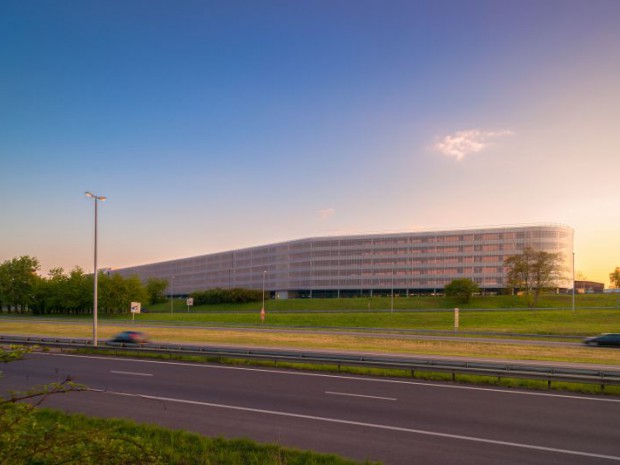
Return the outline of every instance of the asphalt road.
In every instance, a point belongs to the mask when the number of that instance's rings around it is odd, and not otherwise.
[[[38,384],[63,380],[67,375],[97,391],[52,396],[46,402],[47,406],[101,416],[131,418],[175,428],[181,428],[215,436],[242,437],[361,459],[379,460],[387,464],[547,464],[599,464],[620,462],[620,399],[498,389],[398,380],[223,366],[54,354],[31,354],[27,359],[2,366],[5,376],[0,383],[0,390],[23,389]]]

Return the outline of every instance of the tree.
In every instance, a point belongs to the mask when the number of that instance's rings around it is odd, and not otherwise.
[[[444,287],[444,291],[446,296],[453,297],[460,303],[468,303],[470,300],[473,294],[479,291],[479,286],[474,282],[470,279],[465,278],[463,279],[457,279],[453,280]]]
[[[40,268],[39,262],[36,258],[28,256],[23,256],[9,260],[0,264],[0,305],[6,305],[9,312],[13,309],[20,312],[24,312],[34,303],[35,293],[35,288],[39,279],[37,272]]]
[[[101,272],[98,277],[99,285],[99,306],[103,313],[129,313],[131,301],[142,302],[146,302],[148,298],[147,293],[139,278],[135,275],[125,278],[121,275],[116,273],[109,276]]]
[[[620,289],[620,267],[616,267],[614,271],[611,273],[609,275],[610,282],[612,286],[618,289]]]
[[[168,286],[168,280],[164,279],[154,278],[148,278],[146,285],[146,289],[148,296],[148,303],[152,305],[153,304],[162,303],[167,301],[166,297],[164,293]]]
[[[89,312],[93,305],[93,279],[91,275],[87,275],[80,267],[76,267],[67,275],[62,268],[54,268],[49,271],[47,278],[40,278],[35,290],[35,297],[34,302],[31,306],[33,314],[71,313],[76,314],[85,313]]]
[[[508,286],[522,290],[526,294],[527,303],[530,308],[536,307],[540,293],[546,290],[557,286],[558,280],[562,277],[563,271],[563,261],[560,254],[536,250],[530,247],[526,247],[521,254],[513,255],[506,258],[504,264],[507,270]]]

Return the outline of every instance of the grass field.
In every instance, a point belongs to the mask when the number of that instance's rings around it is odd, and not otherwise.
[[[317,311],[325,301],[333,307],[367,299],[326,299],[322,301],[308,300],[270,301],[269,304],[314,305],[312,309],[295,313],[279,313],[268,306],[265,325],[261,325],[258,310],[254,309],[253,313],[238,313],[221,311],[198,312],[194,309],[188,313],[186,306],[171,313],[151,312],[137,315],[134,323],[129,315],[100,316],[99,338],[108,338],[125,327],[105,326],[106,322],[125,322],[128,328],[143,329],[155,341],[321,349],[456,356],[507,359],[580,362],[620,365],[620,351],[581,347],[553,347],[518,344],[407,339],[403,337],[384,338],[355,336],[344,331],[340,334],[308,334],[285,330],[294,328],[367,328],[437,330],[453,331],[454,326],[453,313],[446,311],[382,312],[376,311],[340,312],[327,313]],[[460,331],[567,336],[584,336],[607,332],[620,332],[620,309],[583,309],[586,304],[600,306],[612,303],[608,295],[577,296],[580,304],[575,312],[566,309],[481,311],[462,309],[460,316]],[[28,317],[26,321],[0,318],[0,334],[55,335],[61,337],[91,337],[88,315],[78,319],[86,324],[76,325],[61,317],[54,318],[55,323],[47,323],[36,317]],[[508,304],[512,296],[480,297],[489,307],[493,301],[497,306]],[[402,301],[430,301],[445,304],[446,299],[438,297],[414,297]],[[567,296],[545,296],[547,304],[566,301]],[[182,329],[149,326],[141,327],[142,324],[180,325],[189,326]],[[224,326],[216,330],[190,326]],[[258,331],[274,327],[285,331],[279,332]],[[257,330],[239,330],[238,326],[253,327]]]
[[[500,308],[505,309],[528,308],[524,296],[501,296],[474,296],[469,304],[459,304],[455,300],[441,296],[398,296],[394,298],[394,309],[451,309],[455,307],[466,309],[487,309]],[[391,309],[391,297],[362,298],[266,300],[266,311],[315,311],[360,310],[366,311],[381,310]],[[575,308],[610,307],[616,307],[620,309],[620,294],[582,294],[576,296]],[[261,302],[242,304],[217,304],[192,307],[192,312],[235,311],[255,311],[260,310]],[[540,297],[538,308],[572,308],[572,296],[567,294],[547,294]],[[170,302],[149,306],[150,312],[170,312]],[[174,312],[188,311],[184,299],[174,299]]]
[[[532,310],[510,311],[460,311],[459,328],[463,331],[479,331],[549,335],[580,336],[608,332],[620,332],[620,310],[599,310]],[[400,312],[318,313],[271,313],[267,311],[265,322],[268,326],[282,327],[371,328],[445,330],[450,331],[454,329],[454,316],[452,312]],[[147,322],[187,324],[261,326],[259,314],[235,313],[186,313],[163,314],[151,313],[137,315],[136,322]],[[130,319],[126,316],[121,319]]]
[[[597,304],[598,308],[587,308],[578,304],[576,312],[565,308],[552,307],[541,310],[522,309],[514,310],[500,308],[480,310],[461,308],[459,329],[462,331],[570,336],[584,336],[607,332],[620,332],[620,308],[599,308],[612,302],[606,295],[582,295],[579,304]],[[268,308],[264,327],[337,328],[367,328],[437,330],[452,331],[454,327],[453,311],[422,310],[410,311],[356,311],[351,309],[347,311],[330,308],[330,312],[320,311],[322,301],[306,300],[270,301],[270,305],[289,303],[299,305],[312,302],[312,309],[289,312]],[[252,312],[247,311],[247,305],[227,307],[229,311],[222,311],[221,305],[204,312],[205,306],[187,311],[187,307],[178,306],[174,312],[149,312],[136,315],[136,323],[155,323],[171,325],[238,326],[262,327],[257,304],[253,304]],[[101,321],[122,321],[131,322],[131,317],[129,313],[122,315],[98,315]],[[362,299],[323,299],[333,307]],[[503,296],[484,298],[488,308],[493,301],[499,306],[507,303]],[[411,301],[434,299],[433,302],[445,303],[443,298],[421,298],[403,299]],[[87,314],[73,319],[90,321],[92,317]],[[38,317],[27,315],[10,315],[22,318],[31,318],[36,321]],[[556,298],[566,300],[565,296],[548,296],[548,303]],[[70,317],[51,315],[45,317],[60,320]],[[0,334],[5,321],[10,320],[0,318]]]
[[[185,328],[181,329],[161,327],[142,327],[138,324],[133,324],[130,328],[147,332],[153,341],[166,342],[183,342],[201,344],[222,344],[310,349],[361,351],[383,353],[419,354],[498,359],[572,362],[620,365],[620,350],[584,347],[552,347],[521,344],[450,341],[442,340],[420,340],[395,337],[387,339],[376,337],[364,337],[345,334],[319,334],[292,332],[268,332],[257,330],[250,330]],[[90,326],[83,324],[10,321],[4,319],[1,323],[1,334],[23,334],[89,338],[92,334]],[[119,331],[118,327],[100,325],[99,338],[109,338]]]

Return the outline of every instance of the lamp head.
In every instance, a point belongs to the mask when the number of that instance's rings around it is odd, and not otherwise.
[[[103,201],[107,200],[107,197],[103,196],[97,196],[93,194],[90,192],[85,192],[85,196],[96,200]]]

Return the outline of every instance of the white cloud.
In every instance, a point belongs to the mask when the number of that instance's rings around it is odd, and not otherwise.
[[[466,156],[483,150],[489,146],[491,140],[498,137],[511,135],[515,133],[509,130],[493,131],[485,131],[477,129],[459,131],[446,136],[432,146],[434,150],[444,155],[456,158],[457,160],[461,160]]]
[[[327,208],[318,211],[319,218],[322,220],[325,220],[331,217],[335,214],[335,209],[333,208]]]

